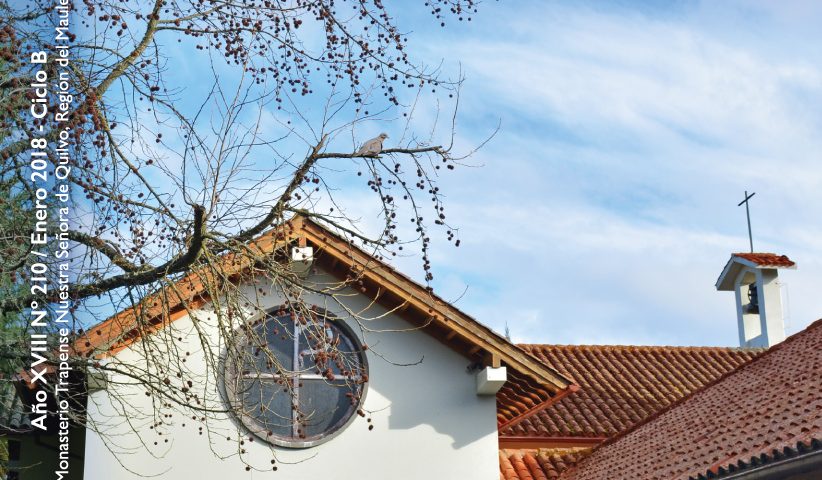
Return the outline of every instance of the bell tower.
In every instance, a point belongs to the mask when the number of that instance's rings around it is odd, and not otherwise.
[[[740,347],[770,347],[784,340],[785,336],[780,287],[778,276],[778,269],[795,269],[797,265],[786,256],[769,253],[734,253],[724,268],[715,285],[718,291],[735,291],[736,306],[738,322]]]

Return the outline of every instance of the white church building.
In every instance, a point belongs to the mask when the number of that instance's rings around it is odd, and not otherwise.
[[[277,228],[253,241],[255,247],[272,254],[284,248],[292,251],[292,261],[305,263],[306,284],[320,288],[337,283],[354,269],[363,272],[361,288],[336,291],[334,303],[324,293],[306,293],[303,302],[315,305],[319,316],[329,319],[319,329],[346,353],[344,369],[331,365],[329,376],[315,374],[316,352],[310,348],[310,326],[301,325],[283,308],[284,299],[265,279],[243,286],[245,296],[266,313],[244,321],[257,329],[239,344],[263,337],[279,362],[300,373],[291,394],[282,394],[284,384],[273,369],[255,368],[251,375],[246,360],[225,361],[222,378],[201,378],[185,387],[185,378],[175,378],[169,365],[169,389],[181,385],[186,395],[198,393],[206,406],[221,401],[235,413],[204,412],[191,418],[181,417],[170,400],[149,392],[139,376],[149,362],[162,362],[173,356],[154,347],[147,348],[146,335],[167,336],[178,353],[184,351],[185,371],[206,371],[211,352],[203,352],[203,347],[224,348],[213,301],[203,301],[185,278],[176,283],[189,297],[162,313],[153,332],[136,335],[135,314],[129,309],[87,330],[77,342],[80,353],[96,356],[107,373],[90,375],[88,382],[87,418],[82,465],[73,465],[86,480],[268,478],[311,479],[376,479],[463,478],[494,480],[499,478],[497,396],[527,399],[506,421],[574,389],[572,382],[426,289],[312,221],[298,217],[291,220],[289,229]],[[292,398],[315,416],[309,421],[290,422]],[[371,319],[367,330],[351,318],[350,311]],[[35,478],[31,469],[20,478]]]
[[[149,330],[136,324],[134,312],[128,309],[85,331],[77,341],[77,352],[97,357],[108,373],[87,376],[86,424],[74,428],[70,474],[63,478],[94,480],[163,479],[391,479],[552,480],[596,447],[756,358],[766,348],[784,339],[776,269],[796,267],[788,258],[770,254],[733,254],[716,283],[717,290],[735,291],[741,348],[515,345],[395,270],[311,220],[295,216],[285,228],[276,228],[251,243],[262,253],[287,252],[287,259],[304,272],[310,293],[303,300],[314,307],[308,320],[289,311],[282,294],[262,278],[240,286],[261,312],[242,320],[249,327],[232,329],[243,352],[228,356],[223,340],[226,331],[214,311],[220,307],[202,295],[202,286],[185,278],[177,283],[182,293],[168,310],[156,312],[150,298],[142,303],[156,319]],[[36,480],[55,477],[54,440],[20,430],[13,438],[16,457],[8,463],[15,479]],[[166,384],[185,400],[226,407],[182,418],[172,401],[147,390],[139,374],[148,363],[183,357],[186,372],[213,371],[212,358],[220,358],[219,376],[190,377],[175,365],[168,364]],[[337,291],[333,303],[318,287],[337,284],[353,271],[361,274],[362,283]],[[261,339],[280,363],[297,374],[288,380],[256,353]],[[331,341],[342,355],[331,362],[312,339]],[[146,345],[147,336],[168,336],[171,352]],[[360,317],[374,319],[364,329]]]

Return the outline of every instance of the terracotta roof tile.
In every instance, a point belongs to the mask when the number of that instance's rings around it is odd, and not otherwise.
[[[743,366],[713,381],[703,388],[653,415],[643,422],[596,448],[590,456],[562,475],[563,480],[592,480],[613,478],[613,472],[619,472],[623,478],[684,480],[703,477],[713,478],[756,461],[761,462],[775,455],[780,458],[790,452],[798,455],[818,447],[822,432],[822,319]]]
[[[563,472],[590,452],[590,448],[559,448],[557,449],[503,449],[499,450],[500,474],[500,480],[556,480]]]
[[[793,447],[786,447],[782,449],[774,449],[770,452],[759,455],[746,460],[740,460],[736,463],[725,466],[719,467],[715,471],[711,470],[707,472],[694,476],[689,477],[689,480],[698,480],[717,479],[724,478],[737,472],[741,472],[750,469],[754,469],[773,462],[783,461],[822,450],[822,441],[815,439],[808,441],[800,441]]]
[[[551,401],[554,396],[551,392],[540,386],[531,379],[512,370],[508,370],[508,380],[503,386],[496,396],[497,402],[497,414],[498,426],[505,424],[525,414],[529,411]]]
[[[745,259],[754,263],[760,266],[789,267],[795,266],[795,263],[786,256],[772,253],[734,253],[733,256]]]
[[[524,349],[565,376],[573,379],[580,386],[580,390],[563,398],[522,421],[516,421],[500,430],[500,436],[579,437],[609,437],[627,429],[668,405],[754,358],[764,350],[758,349],[695,347],[585,346],[544,345],[519,345]],[[498,413],[514,410],[520,413],[534,404],[536,400],[513,395],[499,395],[498,400]]]

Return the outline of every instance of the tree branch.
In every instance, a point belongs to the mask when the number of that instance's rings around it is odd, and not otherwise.
[[[263,219],[254,226],[242,232],[234,237],[231,241],[242,243],[250,240],[260,234],[281,216],[288,202],[291,198],[295,190],[299,187],[307,173],[315,164],[320,158],[329,158],[320,153],[329,135],[325,134],[321,139],[319,143],[312,148],[312,152],[306,157],[301,166],[297,169],[292,177],[291,181],[277,202]]]
[[[111,262],[125,271],[131,273],[146,269],[127,260],[115,246],[99,238],[74,230],[70,230],[66,233],[69,239],[93,249],[108,257]]]
[[[165,2],[162,0],[155,0],[155,4],[149,17],[145,33],[138,45],[129,55],[114,66],[108,76],[97,86],[96,91],[98,96],[103,94],[115,80],[121,76],[142,54],[148,46],[152,39],[156,31],[159,20],[159,12]]]
[[[384,149],[378,154],[352,153],[324,153],[318,154],[318,159],[329,158],[379,158],[380,155],[385,154],[391,154],[395,153],[412,155],[426,153],[434,153],[447,158],[449,153],[447,149],[445,149],[441,146],[430,146],[411,149],[401,148]]]
[[[188,247],[185,253],[153,269],[119,275],[102,280],[98,282],[79,286],[70,290],[70,297],[75,298],[83,298],[126,286],[140,285],[149,283],[170,275],[184,271],[196,262],[203,249],[206,236],[206,209],[200,205],[194,205],[194,220],[193,231],[188,242]]]

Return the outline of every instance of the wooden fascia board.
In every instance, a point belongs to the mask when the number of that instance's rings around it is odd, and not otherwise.
[[[498,354],[505,363],[555,391],[564,390],[570,386],[571,382],[541,364],[528,354],[503,339],[499,338],[488,329],[466,315],[427,293],[424,289],[398,274],[389,267],[363,252],[357,247],[338,239],[335,235],[313,222],[302,220],[294,235],[306,235],[311,242],[328,254],[342,262],[351,266],[363,267],[362,274],[370,280],[378,284],[413,307],[429,315],[467,340],[493,354]]]
[[[150,328],[146,327],[146,334],[155,332],[187,313],[186,308],[179,307],[193,300],[195,308],[205,303],[202,298],[206,280],[202,278],[199,272],[193,272],[174,282],[175,288],[167,287],[147,297],[136,306],[124,310],[107,319],[91,328],[75,341],[76,350],[81,354],[97,351],[97,354],[104,356],[116,353],[134,342],[137,338],[121,343],[122,335],[140,326],[135,322],[141,309],[141,316],[149,322]],[[285,239],[279,238],[273,231],[259,237],[249,244],[249,248],[263,255],[273,253],[279,245],[285,243]],[[250,266],[251,260],[246,256],[235,262],[235,255],[228,255],[219,260],[227,267],[223,275],[229,277],[238,273]],[[158,318],[162,320],[153,325],[151,321]],[[169,297],[164,301],[163,296]]]
[[[335,260],[350,266],[366,267],[362,273],[412,307],[433,318],[468,341],[485,349],[491,355],[497,354],[504,363],[537,381],[555,392],[567,389],[572,382],[538,362],[535,358],[506,341],[463,313],[428,293],[420,286],[364,252],[357,247],[341,240],[338,236],[315,223],[300,216],[296,216],[280,228],[267,232],[251,242],[248,247],[262,255],[273,253],[278,247],[301,238],[309,240],[319,248],[330,254]],[[134,342],[137,338],[118,344],[123,334],[135,328],[136,310],[145,308],[144,317],[150,320],[157,318],[163,319],[150,332],[156,331],[183,316],[178,307],[188,301],[201,297],[205,288],[203,279],[195,271],[175,283],[185,298],[181,298],[173,289],[167,288],[148,297],[141,305],[124,310],[87,331],[77,342],[89,342],[77,350],[83,353],[94,351],[99,354],[112,354],[101,350],[111,347],[118,351]],[[251,260],[245,257],[236,263],[234,255],[228,255],[220,260],[226,263],[230,276],[243,270],[250,266]],[[170,294],[176,297],[167,302],[161,301],[160,296]],[[101,330],[101,335],[90,335],[91,331]]]
[[[110,348],[114,348],[118,351],[135,341],[139,337],[123,342],[121,336],[142,325],[136,323],[137,318],[142,318],[147,322],[141,326],[148,333],[152,333],[162,328],[182,316],[180,312],[185,312],[186,308],[180,309],[180,305],[186,305],[193,301],[192,306],[199,306],[203,304],[204,283],[197,273],[193,273],[175,282],[175,289],[168,287],[148,297],[138,305],[122,311],[88,330],[74,342],[80,347],[76,350],[82,354],[96,351],[96,354],[107,355],[111,354]],[[163,296],[170,297],[164,300]]]

